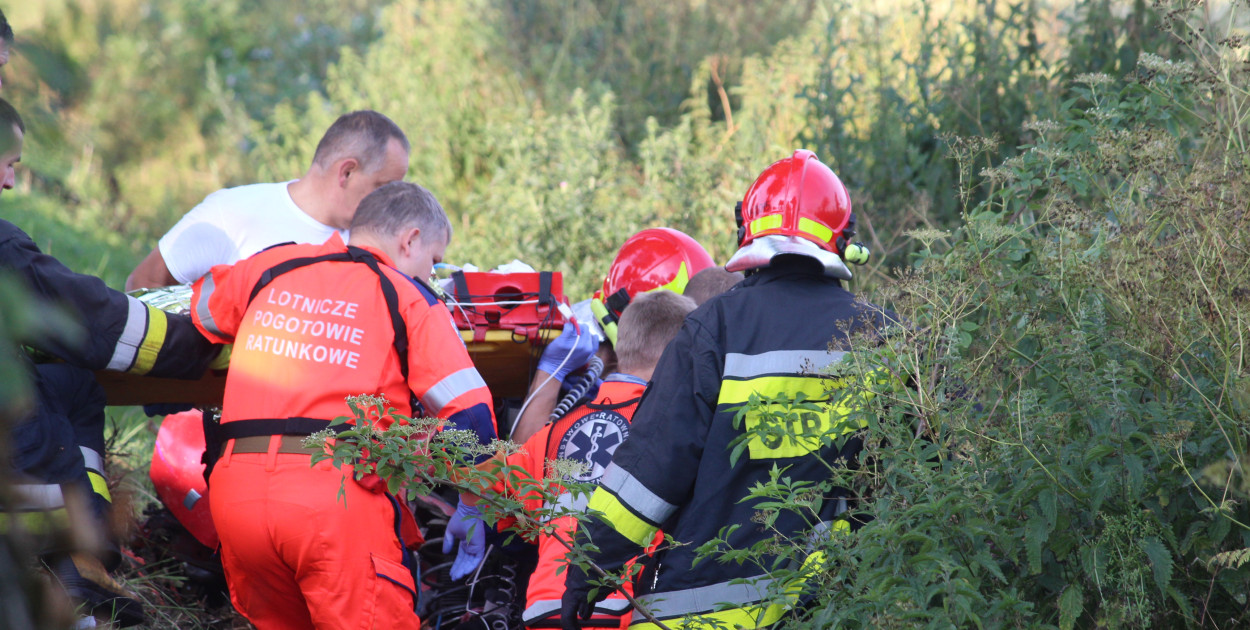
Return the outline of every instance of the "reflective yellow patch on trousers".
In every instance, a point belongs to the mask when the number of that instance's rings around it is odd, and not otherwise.
[[[785,606],[773,604],[766,607],[752,606],[708,613],[680,618],[662,619],[664,625],[672,630],[684,629],[691,630],[697,629],[756,628],[764,628],[772,625],[781,619],[786,610]],[[644,620],[632,623],[629,630],[660,630],[660,626]]]

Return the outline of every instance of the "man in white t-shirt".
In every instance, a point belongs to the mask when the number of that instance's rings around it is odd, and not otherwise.
[[[347,231],[361,199],[383,184],[402,179],[407,174],[410,146],[404,132],[387,117],[370,109],[345,114],[333,123],[319,142],[311,165],[304,177],[290,182],[255,184],[220,190],[209,195],[160,239],[157,247],[139,264],[126,281],[125,290],[192,283],[204,275],[215,265],[235,263],[275,244],[290,242],[322,244],[337,231],[347,241]]]

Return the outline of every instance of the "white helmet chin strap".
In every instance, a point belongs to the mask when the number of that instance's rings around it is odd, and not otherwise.
[[[814,259],[822,265],[824,274],[842,280],[852,280],[852,273],[840,256],[828,251],[801,237],[774,234],[757,238],[747,245],[740,248],[725,265],[725,269],[731,272],[755,269],[769,266],[775,256],[786,254],[803,256]]]

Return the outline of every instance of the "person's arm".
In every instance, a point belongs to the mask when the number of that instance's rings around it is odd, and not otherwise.
[[[559,401],[561,385],[571,372],[583,366],[592,358],[599,347],[598,339],[587,325],[576,326],[566,323],[560,335],[546,346],[541,357],[521,414],[509,438],[516,442],[524,442],[545,425]]]
[[[491,395],[485,382],[475,368],[448,310],[435,301],[423,310],[410,311],[404,315],[409,334],[409,387],[418,398],[428,416],[444,419],[446,427],[471,431],[477,434],[479,443],[488,444],[497,437]]]
[[[124,287],[127,292],[140,288],[150,288],[171,286],[179,283],[171,274],[161,253],[160,248],[156,246],[139,264],[126,279]]]
[[[547,424],[551,414],[559,402],[561,387],[561,381],[552,377],[550,373],[540,369],[536,372],[526,399],[527,403],[517,421],[509,439],[515,442],[522,443],[527,441]]]
[[[223,344],[233,343],[247,308],[251,292],[263,271],[268,269],[267,262],[250,259],[231,265],[217,265],[192,285],[191,318],[200,333],[213,342]]]
[[[158,242],[157,246],[136,268],[127,280],[126,290],[192,283],[206,275],[214,266],[234,263],[241,258],[236,241],[232,234],[244,234],[248,228],[240,226],[236,206],[223,202],[220,191],[211,195],[181,218]]]

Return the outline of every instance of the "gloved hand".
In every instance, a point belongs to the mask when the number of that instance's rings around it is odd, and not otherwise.
[[[590,620],[593,615],[596,604],[608,596],[610,590],[601,588],[597,592],[592,600],[589,593],[593,590],[583,569],[573,564],[569,564],[567,571],[565,589],[561,602],[561,630],[581,630],[582,626],[581,621]]]
[[[592,332],[588,324],[583,324],[579,327],[574,326],[567,322],[560,335],[547,345],[538,363],[538,369],[553,375],[555,379],[563,382],[570,372],[586,364],[598,349],[599,343],[597,338]]]
[[[453,580],[459,580],[472,573],[485,557],[485,523],[482,519],[480,510],[475,506],[466,504],[462,500],[458,505],[455,512],[448,522],[443,540],[443,554],[450,554],[456,542],[460,542],[459,549],[451,568],[450,575]]]

